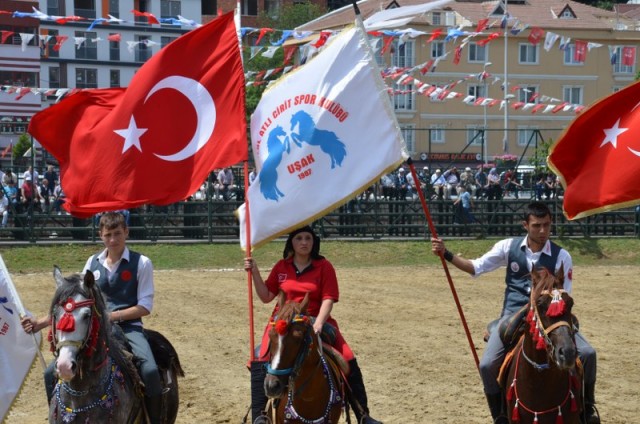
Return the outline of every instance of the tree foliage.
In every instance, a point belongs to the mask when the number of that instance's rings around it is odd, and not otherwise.
[[[13,147],[12,152],[14,160],[17,163],[25,162],[27,160],[23,156],[32,145],[30,136],[26,133],[22,133],[19,137],[16,144]]]

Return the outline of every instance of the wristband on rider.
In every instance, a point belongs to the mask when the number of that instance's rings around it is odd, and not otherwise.
[[[444,259],[449,262],[453,262],[452,261],[454,257],[454,254],[448,250],[446,248],[445,251],[443,255]]]

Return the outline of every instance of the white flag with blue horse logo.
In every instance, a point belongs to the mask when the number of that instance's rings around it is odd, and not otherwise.
[[[343,31],[328,41],[327,47],[305,65],[280,80],[265,92],[251,119],[251,136],[253,153],[258,175],[248,190],[252,247],[256,247],[316,219],[333,210],[377,181],[381,175],[395,168],[408,157],[401,131],[379,70],[370,51],[366,34],[358,26]],[[246,249],[245,220],[246,204],[238,209],[241,246]]]
[[[20,390],[24,381],[30,370],[35,359],[40,343],[40,335],[33,336],[26,333],[20,324],[21,314],[25,313],[20,299],[2,258],[0,256],[0,422],[3,422]]]

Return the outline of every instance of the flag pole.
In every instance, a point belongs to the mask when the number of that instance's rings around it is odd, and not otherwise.
[[[446,262],[442,254],[439,256],[448,281],[462,323],[468,340],[469,345],[475,361],[476,366],[479,371],[479,360],[471,334],[463,311],[451,276]],[[437,232],[432,220],[430,212],[423,192],[419,187],[419,181],[412,159],[408,158],[407,163],[416,186],[416,190],[420,199],[422,206],[431,234],[433,238],[438,238]]]
[[[4,275],[7,280],[8,286],[10,291],[20,318],[21,319],[26,316],[26,312],[19,296],[16,290],[13,282],[6,266],[2,257],[0,255],[0,272],[4,274]],[[34,332],[31,333],[39,360],[44,372],[46,370],[47,366],[46,362],[40,350],[40,346]]]
[[[250,220],[250,212],[248,191],[249,185],[248,161],[244,160],[244,177],[245,185],[244,183],[245,199],[245,225],[246,253],[247,257],[251,258],[251,243]],[[247,270],[247,275],[249,320],[250,346],[250,361],[255,362],[255,342],[254,327],[253,304],[252,274],[251,270]]]

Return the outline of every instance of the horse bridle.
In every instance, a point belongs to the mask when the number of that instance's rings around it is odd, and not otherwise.
[[[311,327],[307,325],[306,328],[304,338],[292,367],[284,369],[276,369],[272,368],[270,363],[267,364],[267,373],[276,376],[286,376],[295,377],[307,356],[309,347],[312,341],[311,331]],[[308,323],[309,319],[306,315],[300,314],[295,314],[289,322],[282,320],[278,320],[276,315],[270,324],[279,334],[285,334],[283,333],[289,325],[297,323]]]
[[[57,330],[64,331],[74,331],[66,329],[67,327],[62,326],[63,322],[71,322],[71,325],[75,325],[75,319],[72,314],[73,311],[82,307],[91,307],[92,313],[98,313],[95,307],[95,299],[90,298],[79,302],[76,302],[73,298],[69,297],[66,301],[60,302],[58,306],[62,307],[65,311],[60,321],[56,324],[55,313],[52,313],[51,320],[52,318],[52,343],[54,348],[54,352],[57,353],[59,349],[66,346],[75,347],[81,350],[87,345],[92,333],[93,319],[90,320],[89,328],[83,341],[77,341],[65,340],[58,343],[57,334]]]

